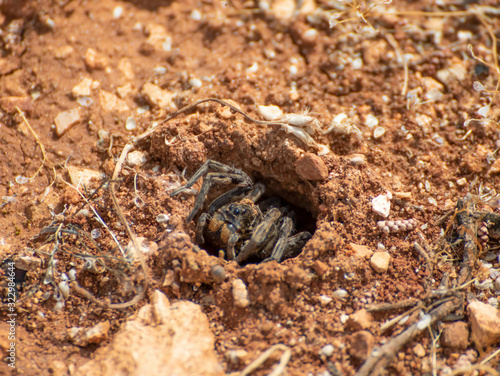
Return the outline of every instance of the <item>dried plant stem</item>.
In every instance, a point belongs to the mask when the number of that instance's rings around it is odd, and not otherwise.
[[[250,374],[262,365],[274,352],[280,350],[284,352],[281,357],[279,363],[268,376],[278,376],[282,374],[291,357],[291,349],[286,346],[282,344],[278,344],[273,346],[267,350],[245,368],[238,376],[246,376]]]
[[[392,34],[386,34],[386,39],[389,43],[394,49],[398,57],[402,61],[404,70],[404,74],[405,76],[401,95],[406,95],[409,79],[409,72],[408,63],[403,54],[397,42]]]
[[[29,123],[24,114],[16,105],[16,110],[17,110],[30,131],[34,137],[42,153],[43,159],[41,164],[33,176],[29,178],[31,180],[35,178],[40,173],[41,169],[45,166],[47,162],[49,162],[43,143],[40,140],[38,136]],[[53,166],[51,166],[54,172],[54,182],[57,175]]]

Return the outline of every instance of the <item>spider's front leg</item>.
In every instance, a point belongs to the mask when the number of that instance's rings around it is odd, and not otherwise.
[[[253,187],[253,182],[243,171],[213,160],[207,160],[196,172],[183,187],[181,187],[171,192],[171,198],[192,187],[201,177],[206,175],[199,193],[196,198],[194,206],[186,221],[190,222],[201,208],[206,197],[210,189],[213,184],[227,184],[231,183],[243,187]],[[213,169],[218,172],[208,172],[209,169]]]

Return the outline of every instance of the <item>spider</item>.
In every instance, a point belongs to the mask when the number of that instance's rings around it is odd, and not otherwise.
[[[292,235],[294,228],[294,212],[277,197],[266,199],[257,204],[265,190],[264,184],[254,184],[248,175],[241,170],[213,160],[207,160],[195,173],[185,185],[171,192],[172,198],[193,186],[197,180],[204,176],[203,184],[195,200],[195,205],[185,221],[190,222],[200,210],[212,185],[233,183],[236,187],[224,193],[211,202],[206,213],[201,214],[197,223],[195,237],[196,243],[201,244],[207,242],[225,249],[225,255],[228,260],[234,260],[241,264],[250,258],[265,261],[275,260],[279,262],[298,255],[307,241],[311,238],[311,234],[305,231]],[[208,172],[211,168],[214,172]]]

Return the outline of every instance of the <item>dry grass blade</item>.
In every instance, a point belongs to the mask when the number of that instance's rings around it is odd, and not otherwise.
[[[268,376],[279,376],[284,372],[285,368],[289,361],[292,353],[290,348],[282,344],[278,344],[273,346],[267,350],[251,363],[241,372],[239,376],[246,376],[250,374],[258,368],[276,351],[284,351],[281,357],[279,363]]]

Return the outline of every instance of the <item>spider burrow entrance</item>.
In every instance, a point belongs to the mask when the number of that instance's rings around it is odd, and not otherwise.
[[[297,231],[297,215],[290,205],[280,198],[275,196],[263,198],[265,191],[265,186],[261,183],[254,183],[250,177],[243,171],[214,160],[207,160],[194,174],[185,185],[170,193],[173,198],[192,187],[200,179],[204,179],[201,188],[197,196],[192,210],[186,219],[188,223],[198,215],[195,239],[198,244],[210,248],[215,247],[215,253],[222,252],[227,260],[235,260],[241,265],[249,263],[265,262],[274,260],[280,262],[288,258],[295,257],[301,253],[303,247],[312,236],[309,231]],[[209,204],[204,205],[211,187],[222,184],[236,185],[220,195]],[[204,211],[200,210],[205,207]]]

